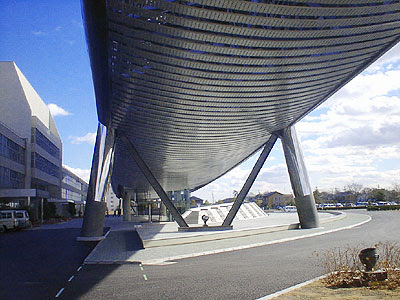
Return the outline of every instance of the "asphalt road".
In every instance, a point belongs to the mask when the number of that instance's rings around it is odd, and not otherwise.
[[[357,246],[361,244],[370,247],[381,241],[388,241],[400,243],[400,211],[376,212],[364,212],[372,216],[372,221],[361,226],[351,229],[314,237],[265,246],[236,251],[179,260],[174,263],[161,266],[142,266],[137,264],[121,265],[86,265],[76,274],[73,281],[64,283],[64,291],[60,294],[59,299],[94,299],[98,300],[105,299],[213,299],[255,299],[264,296],[324,274],[323,263],[315,254],[336,247]]]
[[[76,238],[80,233],[80,229],[74,228],[68,229],[36,230],[30,230],[0,234],[0,300],[28,300],[53,299],[59,290],[82,263],[85,257],[88,255],[95,245],[94,243],[80,243],[76,242]]]
[[[14,300],[67,299],[97,299],[164,299],[256,299],[324,274],[322,261],[313,254],[335,247],[356,246],[360,244],[370,247],[380,241],[388,241],[400,243],[400,211],[376,212],[356,212],[372,215],[372,221],[361,226],[350,229],[313,237],[248,249],[179,260],[174,263],[160,266],[142,266],[137,264],[117,265],[81,265],[84,259],[95,245],[75,242],[75,238],[79,235],[79,229],[32,230],[5,234],[0,235],[0,299]]]

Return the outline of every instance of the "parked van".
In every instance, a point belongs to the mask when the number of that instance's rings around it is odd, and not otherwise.
[[[296,206],[285,206],[284,209],[285,212],[297,212],[297,210]]]
[[[0,212],[0,232],[5,232],[5,231],[13,229],[14,230],[18,228],[18,221],[16,217],[15,216],[15,212],[10,210],[3,210],[1,211]]]
[[[32,224],[30,220],[28,212],[25,210],[15,210],[14,213],[15,217],[18,221],[18,228],[31,228],[32,226]]]

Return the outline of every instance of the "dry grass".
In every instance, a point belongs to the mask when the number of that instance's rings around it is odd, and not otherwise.
[[[294,290],[272,299],[277,300],[378,300],[396,300],[400,299],[400,289],[391,290],[381,289],[371,289],[367,287],[349,288],[331,288],[327,287],[325,283],[321,280],[319,280],[299,289]]]
[[[384,289],[393,290],[400,286],[400,272],[398,269],[400,266],[400,247],[395,243],[385,242],[381,242],[375,245],[375,246],[379,255],[378,263],[374,269],[379,270],[387,271],[388,275],[388,279],[383,281],[372,280],[366,281],[363,277],[363,272],[364,268],[359,259],[358,255],[361,250],[366,247],[362,244],[357,247],[335,248],[319,254],[314,255],[322,259],[326,273],[328,274],[323,281],[328,287],[336,288],[351,287],[359,287],[362,285],[367,285],[372,289]]]
[[[367,282],[367,286],[358,286],[364,269],[359,259],[358,255],[361,250],[368,247],[362,244],[357,247],[337,248],[332,249],[319,254],[314,254],[323,264],[328,275],[322,279],[274,298],[278,300],[368,300],[385,299],[396,300],[400,299],[400,248],[397,244],[388,242],[383,243],[381,242],[375,246],[380,257],[375,269],[380,270],[387,271],[388,279],[383,281],[373,281]]]

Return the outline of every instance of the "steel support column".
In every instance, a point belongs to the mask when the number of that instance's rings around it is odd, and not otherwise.
[[[129,193],[125,192],[123,196],[123,221],[131,221],[131,204],[130,206],[131,201],[131,197]]]
[[[92,161],[92,165],[85,209],[83,223],[81,231],[81,236],[77,238],[79,241],[98,240],[103,238],[103,233],[106,205],[104,199],[111,174],[113,159],[115,138],[113,130],[106,130],[108,128],[99,123],[98,127],[95,147]]]
[[[237,196],[231,209],[223,222],[222,226],[229,226],[232,222],[250,189],[255,180],[265,161],[273,147],[278,137],[274,134],[272,134],[265,146],[251,172],[241,190]]]
[[[299,142],[296,133],[294,126],[292,126],[281,130],[277,133],[281,139],[290,179],[294,195],[301,228],[315,228],[319,226],[319,219],[308,176]]]
[[[177,223],[181,227],[189,227],[185,221],[176,208],[164,190],[150,170],[137,151],[134,146],[125,134],[119,130],[117,133],[118,138],[120,138],[127,148],[135,162],[136,162],[143,174],[149,182],[160,198],[165,205],[171,213]]]

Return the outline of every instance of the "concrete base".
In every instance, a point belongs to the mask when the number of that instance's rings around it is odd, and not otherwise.
[[[299,218],[300,224],[302,229],[317,228],[319,227],[319,220],[315,202],[312,195],[305,195],[307,196],[299,197],[295,197],[295,201]]]
[[[98,236],[96,237],[77,237],[76,240],[80,242],[97,242],[105,239],[106,236]]]
[[[81,234],[82,237],[99,237],[103,236],[104,223],[106,206],[106,202],[92,201],[87,201],[86,205],[84,217]]]
[[[178,231],[189,232],[193,232],[212,231],[217,231],[232,230],[234,226],[230,225],[223,225],[221,226],[202,226],[184,227],[180,227],[179,226]]]

